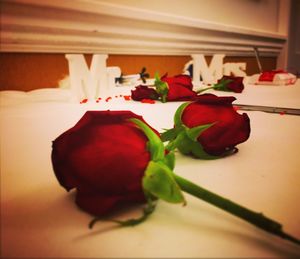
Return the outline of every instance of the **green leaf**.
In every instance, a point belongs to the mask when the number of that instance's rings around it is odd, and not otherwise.
[[[215,123],[210,123],[212,124],[208,124],[197,126],[192,128],[186,129],[186,133],[189,138],[194,141],[197,141],[197,139],[201,134],[204,131],[213,125]]]
[[[184,109],[192,102],[186,102],[182,104],[181,104],[176,111],[174,117],[174,123],[175,127],[182,126],[183,124],[181,119]]]
[[[192,142],[194,143],[190,143],[190,151],[193,156],[200,159],[208,160],[220,158],[218,156],[214,156],[209,154],[205,152],[201,144],[197,142]],[[182,147],[177,148],[179,149]]]
[[[175,156],[174,152],[169,152],[166,156],[165,154],[164,160],[165,161],[163,161],[165,165],[166,165],[172,170],[174,169],[175,165]]]
[[[174,140],[170,141],[166,147],[167,150],[171,151],[177,149],[175,148],[179,148],[178,147],[185,137],[186,134],[184,130],[180,132]]]
[[[192,141],[186,134],[186,132],[182,132],[174,142],[176,143],[176,146],[181,153],[185,155],[191,155],[192,153],[192,149],[196,148],[196,142]]]
[[[185,203],[185,200],[181,191],[173,176],[173,173],[168,166],[167,166],[162,162],[156,162],[150,161],[146,170],[142,181],[144,190],[150,193],[156,197],[168,202],[173,203]]]
[[[164,151],[165,149],[163,144],[161,140],[157,135],[150,127],[140,120],[135,118],[128,119],[135,124],[142,130],[149,140],[148,145],[149,152],[151,153],[151,159],[154,161],[159,161],[164,159]]]
[[[178,134],[182,129],[181,128],[183,127],[176,127],[169,129],[162,133],[161,134],[161,140],[164,142],[169,141],[175,139]]]
[[[188,128],[183,125],[179,128],[181,129],[176,132],[177,136],[174,139],[170,140],[166,147],[166,150],[172,151],[176,149],[177,148],[182,154],[187,155],[191,155],[197,158],[204,159],[214,159],[219,158],[218,156],[214,156],[207,154],[204,150],[202,146],[197,140],[201,133],[213,125],[214,123],[211,124],[207,124],[191,128]],[[174,133],[173,131],[172,134]]]
[[[204,159],[215,159],[219,157],[217,156],[212,156],[205,152],[201,144],[197,141],[192,140],[187,134],[186,132],[182,132],[177,138],[174,145],[176,145],[176,146],[181,153],[185,155],[191,155],[197,158]]]
[[[163,103],[167,101],[168,100],[166,100],[169,89],[168,84],[160,79],[159,75],[157,72],[155,75],[155,80],[154,84],[156,88],[157,93],[161,96],[161,100]]]

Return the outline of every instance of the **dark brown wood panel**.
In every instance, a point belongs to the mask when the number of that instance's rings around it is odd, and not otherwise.
[[[0,90],[20,90],[27,91],[40,88],[49,88],[56,87],[61,79],[68,74],[68,63],[63,54],[26,53],[0,53]],[[189,61],[191,57],[187,56],[133,55],[110,55],[107,61],[107,66],[119,66],[124,75],[138,73],[144,65],[152,78],[157,71],[161,75],[167,73],[171,76],[181,73],[185,63]],[[258,72],[256,61],[254,57],[225,57],[224,62],[247,62],[247,74],[251,75]],[[261,59],[262,65],[265,70],[276,69],[276,58],[271,57]],[[85,55],[88,65],[90,65],[92,55]],[[208,64],[210,61],[211,57],[207,57]]]
[[[51,88],[57,86],[57,82],[63,78],[68,74],[68,63],[63,54],[37,54],[1,53],[0,58],[0,72],[1,76],[0,81],[0,90],[22,90],[27,91],[40,88]]]

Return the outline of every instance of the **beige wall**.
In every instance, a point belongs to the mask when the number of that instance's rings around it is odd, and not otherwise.
[[[290,0],[131,0],[65,0],[61,1],[45,0],[1,0],[1,51],[10,52],[79,53],[86,53],[176,55],[207,54],[222,53],[233,56],[253,56],[253,46],[259,47],[262,56],[279,56],[287,37],[287,17]]]
[[[222,23],[230,25],[245,27],[252,29],[274,32],[278,32],[278,24],[279,0],[150,0],[109,0],[108,3],[119,4],[139,8],[183,16],[199,19],[207,20],[213,22]]]

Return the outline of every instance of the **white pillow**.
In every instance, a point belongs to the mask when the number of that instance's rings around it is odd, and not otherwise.
[[[26,92],[20,91],[10,90],[6,90],[4,91],[0,91],[0,106],[14,105],[17,104],[25,103],[27,99],[27,95]]]
[[[2,106],[13,105],[36,102],[74,102],[77,100],[75,95],[68,89],[50,88],[43,88],[45,89],[41,89],[33,90],[28,92],[11,90],[0,91],[0,105]]]
[[[68,89],[50,88],[45,88],[43,89],[38,89],[27,92],[27,96],[28,96],[30,102],[53,102],[51,101],[58,102],[71,102],[76,100],[76,98],[72,92]]]

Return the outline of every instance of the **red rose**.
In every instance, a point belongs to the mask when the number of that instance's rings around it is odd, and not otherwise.
[[[245,114],[240,115],[233,109],[232,102],[236,99],[233,97],[220,97],[210,94],[199,95],[197,101],[190,103],[186,103],[179,107],[176,113],[175,119],[175,128],[170,130],[163,134],[163,140],[171,140],[170,146],[172,147],[172,142],[183,154],[191,154],[200,158],[210,158],[210,156],[222,156],[235,150],[235,146],[247,140],[250,134],[250,122],[249,117]]]
[[[223,76],[213,88],[216,90],[229,91],[237,93],[241,93],[243,91],[244,87],[243,80],[245,78],[241,77],[227,76]]]
[[[144,99],[148,99],[157,100],[159,97],[158,93],[154,89],[144,85],[140,85],[136,87],[135,86],[135,90],[132,90],[131,93],[131,98],[136,101],[140,101]]]
[[[152,128],[139,116],[129,111],[87,111],[75,126],[62,134],[53,142],[52,159],[53,168],[58,181],[66,190],[77,189],[76,202],[79,207],[92,214],[99,216],[109,212],[121,204],[128,204],[148,201],[148,206],[144,212],[146,216],[153,211],[152,201],[156,198],[160,198],[169,202],[176,203],[185,202],[182,194],[173,177],[172,170],[174,166],[174,153],[165,154],[164,146],[159,137],[159,133]]]
[[[192,90],[193,88],[191,77],[187,75],[177,75],[173,77],[167,77],[167,75],[164,75],[161,79],[161,81],[166,82],[168,86],[167,101],[185,101],[190,100],[198,94]]]
[[[75,126],[58,137],[53,143],[52,159],[54,171],[59,182],[67,191],[76,187],[77,191],[76,202],[79,207],[95,215],[101,215],[109,211],[118,204],[137,202],[143,202],[145,199],[141,184],[145,169],[150,161],[150,154],[147,148],[146,144],[148,140],[145,134],[133,123],[126,119],[135,118],[143,120],[140,116],[128,111],[119,111],[115,112],[107,111],[88,111]]]
[[[197,96],[196,92],[192,90],[193,88],[192,81],[190,77],[186,75],[177,75],[173,77],[168,77],[165,75],[162,77],[160,79],[157,73],[155,76],[156,79],[154,84],[155,84],[156,89],[150,88],[151,87],[141,85],[136,87],[136,89],[131,91],[131,96],[133,100],[140,101],[146,99],[150,99],[155,100],[159,99],[163,102],[172,101],[184,101],[193,100]]]

